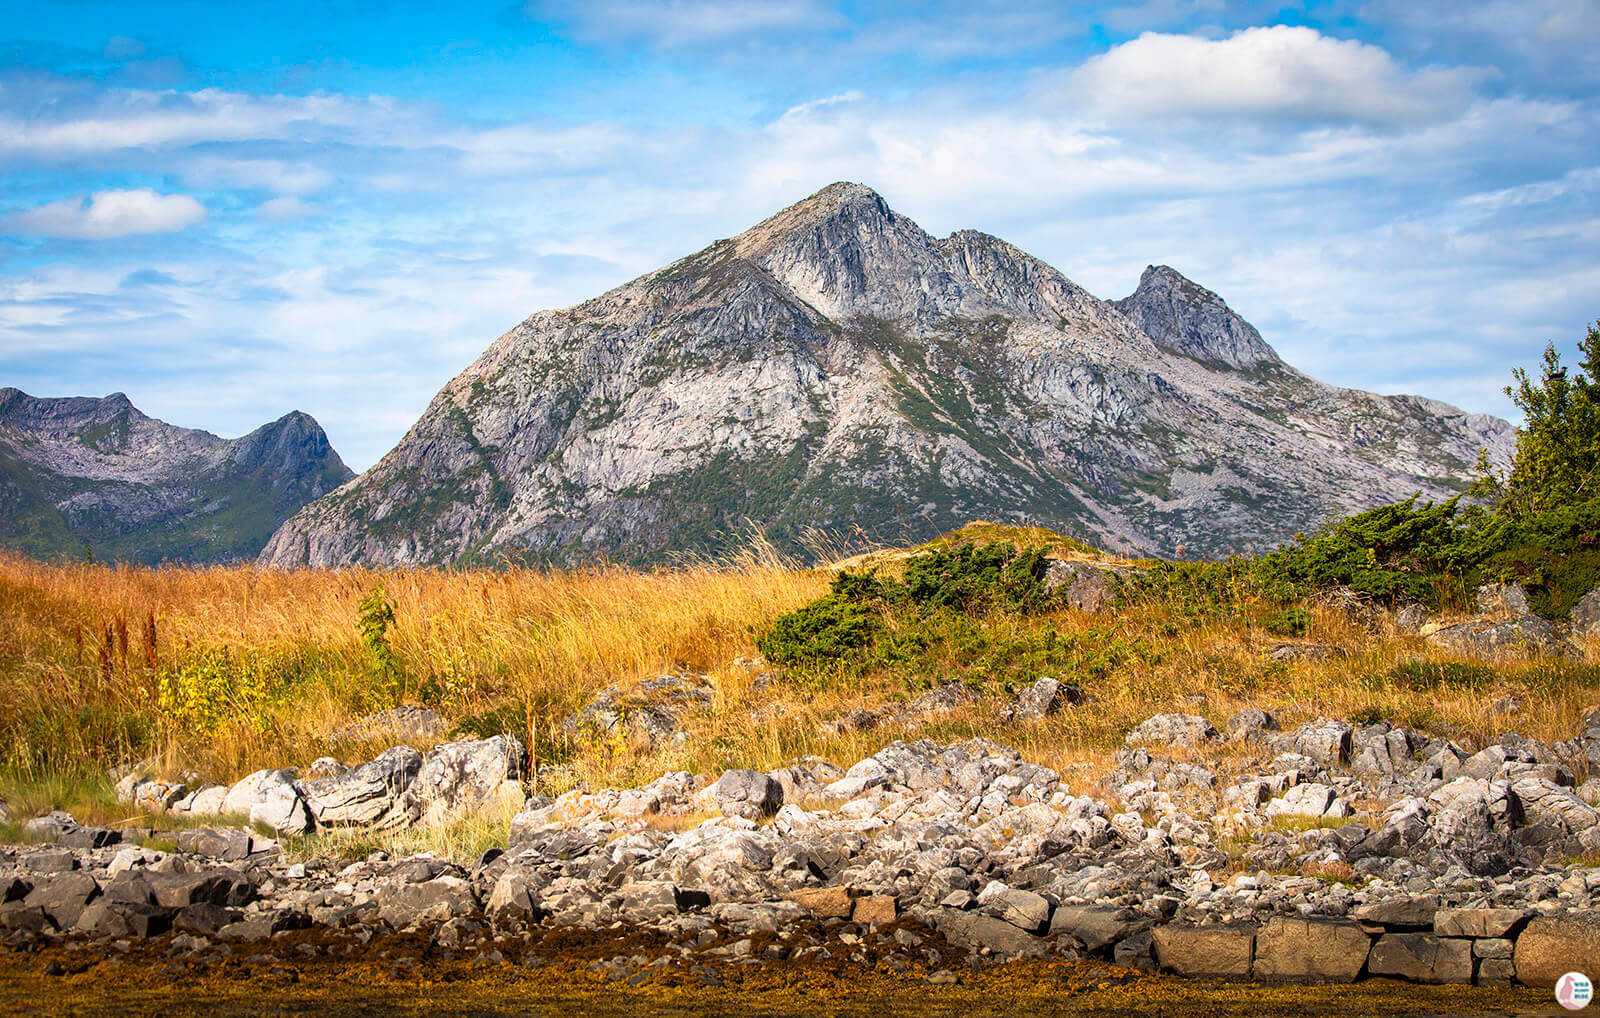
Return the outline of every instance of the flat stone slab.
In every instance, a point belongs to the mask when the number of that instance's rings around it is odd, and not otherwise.
[[[1435,935],[1450,937],[1493,938],[1507,937],[1527,920],[1535,914],[1529,910],[1513,908],[1442,908],[1435,913],[1433,921]]]
[[[1514,960],[1517,981],[1531,986],[1552,987],[1563,974],[1570,971],[1600,973],[1600,913],[1587,911],[1561,916],[1538,917],[1531,920],[1516,941]]]
[[[1152,930],[1155,954],[1159,965],[1182,975],[1227,978],[1246,978],[1250,977],[1256,935],[1252,928],[1245,926],[1191,926],[1169,925]]]
[[[1473,967],[1471,941],[1457,938],[1441,938],[1426,934],[1388,934],[1378,939],[1371,949],[1368,961],[1368,973],[1374,976],[1390,976],[1422,983],[1472,983]]]
[[[1257,933],[1254,973],[1257,978],[1270,981],[1307,982],[1353,982],[1366,966],[1371,940],[1358,923],[1342,920],[1273,918]]]

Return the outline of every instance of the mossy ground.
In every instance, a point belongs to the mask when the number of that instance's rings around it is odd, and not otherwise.
[[[593,960],[650,948],[624,936],[557,931],[525,949],[507,949],[505,963],[485,964],[474,951],[440,952],[411,936],[380,938],[351,955],[311,957],[322,934],[307,932],[237,949],[231,959],[195,961],[168,958],[166,937],[122,949],[111,946],[49,947],[34,953],[0,953],[0,1014],[81,1016],[113,1014],[144,1018],[202,1014],[215,1018],[263,1015],[349,1016],[718,1015],[966,1016],[1059,1015],[1096,1016],[1432,1015],[1512,1015],[1557,1013],[1548,990],[1415,985],[1382,979],[1344,986],[1276,986],[1159,976],[1097,962],[1019,962],[962,972],[959,985],[931,986],[922,970],[900,973],[842,963],[715,966],[720,985],[703,985],[682,967],[653,970],[636,985],[589,970]],[[553,960],[537,967],[520,964],[527,953]]]

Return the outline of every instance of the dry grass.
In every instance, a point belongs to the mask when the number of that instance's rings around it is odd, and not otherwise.
[[[818,725],[852,708],[881,706],[910,696],[904,676],[870,673],[829,679],[781,674],[758,687],[758,671],[737,662],[754,657],[754,636],[768,621],[825,591],[828,574],[798,569],[769,555],[650,573],[617,568],[583,570],[279,572],[252,568],[161,569],[45,564],[0,555],[0,769],[10,798],[42,806],[72,798],[48,788],[63,775],[97,775],[110,765],[148,757],[161,773],[225,781],[262,766],[303,765],[328,752],[351,761],[373,747],[334,746],[329,734],[366,711],[423,698],[457,721],[512,729],[532,745],[539,763],[566,763],[565,785],[627,787],[674,768],[708,773],[731,766],[771,767],[810,753],[847,765],[897,737],[994,738],[1063,773],[1076,791],[1091,790],[1109,768],[1108,752],[1132,726],[1156,711],[1206,714],[1219,726],[1245,706],[1274,709],[1287,726],[1317,717],[1385,717],[1475,746],[1508,729],[1548,740],[1569,738],[1584,707],[1600,698],[1600,669],[1535,660],[1470,674],[1471,682],[1419,682],[1396,672],[1406,662],[1448,665],[1450,658],[1416,638],[1371,633],[1336,604],[1312,605],[1308,639],[1337,648],[1327,659],[1283,662],[1268,659],[1267,606],[1244,605],[1226,619],[1195,619],[1177,605],[1141,606],[1107,618],[1072,611],[982,619],[983,628],[1053,632],[1114,653],[1115,664],[1090,676],[1059,675],[1083,683],[1093,700],[1034,724],[1006,725],[995,710],[1004,676],[989,681],[990,700],[918,726],[823,736]],[[561,733],[560,720],[609,684],[630,685],[663,671],[704,674],[715,688],[714,704],[685,718],[692,736],[682,745],[655,749],[628,739],[576,742]],[[160,702],[161,680],[209,653],[224,651],[239,661],[292,663],[291,684],[206,726],[188,722]],[[393,681],[377,673],[355,630],[358,603],[381,582],[397,619],[390,636],[401,674]],[[1512,717],[1493,712],[1508,697],[1520,703]]]

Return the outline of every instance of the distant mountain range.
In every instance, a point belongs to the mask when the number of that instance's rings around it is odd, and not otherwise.
[[[1038,523],[1122,551],[1207,556],[1271,545],[1338,515],[1420,493],[1438,499],[1463,489],[1480,448],[1504,467],[1514,444],[1510,424],[1416,396],[1387,397],[1325,385],[1291,368],[1216,295],[1167,267],[1150,267],[1128,299],[1107,303],[1007,242],[970,230],[934,239],[863,185],[836,183],[748,230],[573,308],[537,313],[508,332],[440,392],[398,445],[360,478],[302,508],[273,535],[260,560],[275,566],[452,563],[507,557],[572,563],[602,557],[644,562],[731,548],[755,530],[791,549],[810,531],[857,531],[893,542],[925,537],[977,518]]]
[[[273,531],[305,504],[330,492],[355,476],[332,449],[322,428],[308,414],[293,412],[231,442],[203,431],[176,427],[142,414],[121,392],[104,398],[35,398],[14,388],[0,388],[0,546],[45,558],[93,558],[110,561],[203,563],[254,560]]]

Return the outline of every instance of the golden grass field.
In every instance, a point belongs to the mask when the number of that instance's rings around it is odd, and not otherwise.
[[[541,778],[543,792],[640,784],[671,768],[712,773],[731,766],[769,768],[810,753],[846,766],[908,732],[889,729],[823,736],[818,725],[846,710],[908,699],[922,677],[884,671],[828,676],[778,674],[756,690],[755,635],[775,617],[825,592],[832,574],[754,551],[736,560],[650,572],[614,567],[574,570],[273,571],[247,566],[200,569],[51,564],[0,554],[0,791],[16,818],[59,805],[106,823],[118,819],[105,769],[141,760],[160,775],[226,782],[263,766],[301,766],[330,753],[352,764],[385,747],[331,743],[335,729],[378,708],[422,700],[474,730],[510,729],[531,746],[537,763],[565,765]],[[981,640],[1025,642],[1046,633],[1074,648],[1059,678],[1080,682],[1093,699],[1037,723],[1012,725],[998,718],[1009,675],[949,652],[928,661],[929,676],[955,676],[988,690],[991,699],[915,729],[938,740],[990,737],[1064,773],[1076,790],[1092,788],[1127,729],[1155,712],[1175,710],[1204,714],[1220,727],[1243,706],[1274,709],[1286,727],[1322,715],[1347,719],[1384,717],[1472,744],[1509,730],[1548,740],[1569,739],[1584,708],[1600,698],[1600,657],[1591,646],[1586,663],[1527,660],[1457,674],[1448,657],[1420,640],[1359,621],[1338,605],[1308,604],[1308,639],[1337,649],[1323,661],[1271,661],[1267,620],[1277,608],[1245,602],[1224,616],[1195,614],[1180,604],[1143,603],[1100,617],[1066,609],[1027,617],[999,614],[974,620]],[[573,740],[559,722],[609,684],[629,685],[665,671],[704,674],[716,689],[712,706],[686,718],[692,736],[683,746],[655,749],[620,739]],[[361,599],[381,583],[395,612],[389,639],[398,668],[386,676],[356,631]],[[494,839],[502,817],[464,840]]]

